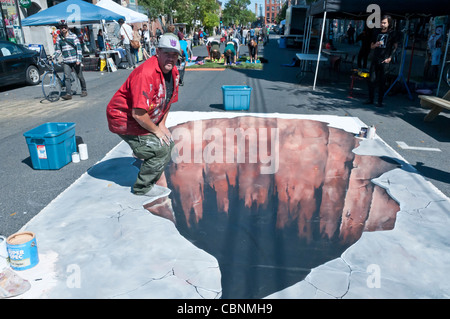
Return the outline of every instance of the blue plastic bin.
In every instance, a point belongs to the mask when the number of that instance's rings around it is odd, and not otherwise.
[[[224,110],[248,110],[250,105],[250,99],[252,88],[248,86],[234,86],[231,85],[227,86],[222,86],[223,96]]]
[[[28,131],[23,134],[26,140],[34,169],[59,169],[69,163],[71,160],[72,153],[76,151],[75,127],[75,123],[68,123],[48,122]]]

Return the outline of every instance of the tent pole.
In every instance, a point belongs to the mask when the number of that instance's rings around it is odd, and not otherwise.
[[[310,40],[311,29],[312,21],[312,17],[309,16],[305,21],[305,25],[307,25],[304,33],[305,34],[304,39],[303,45],[302,52],[303,53],[305,54],[309,52]],[[300,68],[301,66],[301,70],[304,70],[306,65],[306,61],[302,60],[301,63]]]
[[[314,79],[313,90],[315,90],[319,66],[319,61],[320,61],[322,45],[324,33],[326,19],[326,15],[327,13],[325,10],[324,14],[322,26],[321,38],[320,39],[318,56],[317,61],[315,75]]]
[[[408,33],[409,29],[409,18],[406,22],[407,28],[406,26],[406,31],[403,40],[402,49],[402,53],[400,65],[399,72],[397,77],[391,85],[385,92],[384,97],[388,96],[387,95],[394,86],[398,81],[402,81],[408,93],[410,100],[414,100],[408,86],[404,78],[404,73],[403,75],[404,70],[404,66],[406,58],[406,50],[408,42],[409,37]]]
[[[445,67],[448,50],[449,45],[450,33],[450,29],[447,34],[447,41],[446,48],[442,64],[440,73],[438,85],[436,93],[436,97],[437,96],[439,95],[440,87],[442,79],[443,71]]]

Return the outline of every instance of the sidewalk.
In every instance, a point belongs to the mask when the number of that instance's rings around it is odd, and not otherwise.
[[[133,195],[130,190],[138,171],[129,146],[122,142],[53,201],[22,229],[36,233],[40,261],[34,268],[14,272],[31,284],[30,289],[14,298],[157,298],[180,299],[218,299],[222,295],[221,272],[217,259],[181,236],[172,221],[150,213],[146,204],[153,199]],[[402,166],[385,173],[372,182],[387,190],[400,207],[393,230],[364,232],[361,238],[338,257],[308,271],[306,278],[264,297],[273,298],[449,298],[450,282],[447,271],[450,259],[448,230],[450,226],[450,201],[406,163],[397,153],[376,136],[374,140],[364,139],[354,153],[360,154],[393,158]],[[262,114],[244,113],[248,116],[305,119],[327,122],[332,127],[356,134],[362,123],[356,118],[324,115]],[[240,117],[243,113],[199,112],[192,118],[192,112],[173,112],[169,118],[169,127],[184,123],[189,116],[193,120]],[[267,277],[267,282],[280,279]]]

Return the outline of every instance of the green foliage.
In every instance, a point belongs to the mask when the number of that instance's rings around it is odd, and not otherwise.
[[[246,8],[252,2],[249,0],[230,0],[225,6],[222,12],[223,22],[224,25],[239,24],[245,25],[245,24],[253,22],[256,20],[255,14],[251,11]]]
[[[203,25],[206,29],[210,30],[215,27],[218,26],[219,26],[220,23],[218,15],[216,13],[208,12],[207,12],[203,20]]]
[[[214,0],[140,0],[139,4],[145,7],[148,11],[151,18],[157,18],[161,16],[166,16],[166,21],[171,22],[186,23],[190,29],[198,20],[206,29],[210,30],[214,27],[219,26],[220,22],[219,15],[219,4]],[[256,21],[255,14],[246,7],[251,4],[251,0],[230,0],[225,6],[223,13],[223,25],[233,24],[245,24]]]

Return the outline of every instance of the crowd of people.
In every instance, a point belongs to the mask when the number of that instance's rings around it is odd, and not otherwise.
[[[217,62],[224,58],[224,65],[235,65],[240,55],[240,45],[248,45],[250,63],[256,63],[258,56],[258,45],[268,43],[268,30],[264,27],[249,28],[237,26],[212,29],[212,37],[206,29],[200,28],[191,32],[186,35],[181,29],[172,24],[167,27],[165,32],[158,28],[152,33],[145,22],[140,29],[127,23],[122,19],[118,19],[119,29],[117,34],[119,38],[119,43],[125,53],[127,69],[135,69],[139,63],[157,55],[160,40],[163,35],[169,35],[175,37],[180,48],[180,54],[176,64],[178,73],[177,85],[183,85],[186,62],[192,61],[192,46],[206,45],[210,59]],[[82,69],[83,47],[83,41],[77,33],[69,31],[66,21],[61,21],[54,40],[56,53],[63,56],[64,60],[65,72],[68,78],[71,71],[75,70],[81,84],[82,90],[81,97],[87,96],[87,90]],[[110,46],[103,33],[102,28],[97,33],[96,44],[98,52],[108,50]],[[62,98],[66,100],[72,99],[70,88],[70,81],[66,81],[67,93]],[[224,42],[224,49],[222,53],[220,47]]]

